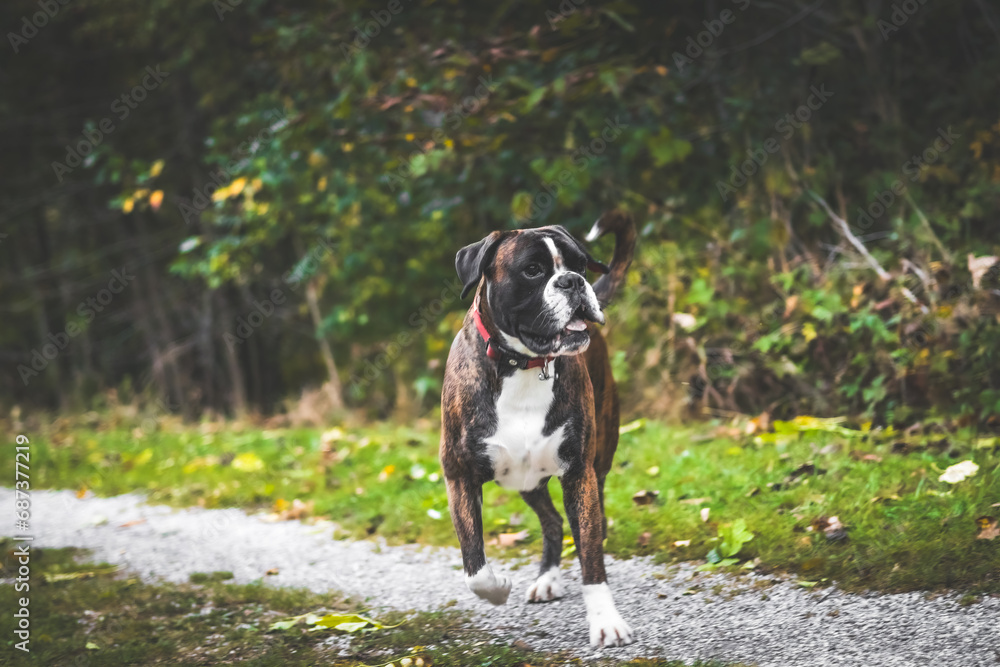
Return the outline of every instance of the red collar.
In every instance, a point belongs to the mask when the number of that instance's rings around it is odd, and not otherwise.
[[[501,348],[495,343],[491,342],[491,337],[482,320],[479,309],[479,296],[476,295],[472,309],[474,321],[480,335],[486,343],[487,357],[512,366],[517,366],[522,369],[541,368],[552,361],[555,357],[531,357]]]

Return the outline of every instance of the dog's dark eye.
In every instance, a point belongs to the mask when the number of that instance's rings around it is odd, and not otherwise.
[[[543,271],[542,267],[538,264],[532,263],[525,268],[523,272],[527,277],[531,278],[535,278],[542,275]]]

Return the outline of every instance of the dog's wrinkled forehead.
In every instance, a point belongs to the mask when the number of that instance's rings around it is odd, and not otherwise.
[[[504,273],[516,271],[532,263],[536,263],[546,270],[568,270],[583,273],[587,267],[588,256],[576,240],[560,227],[553,226],[521,231],[504,240],[498,248],[494,263],[495,277],[499,281]]]

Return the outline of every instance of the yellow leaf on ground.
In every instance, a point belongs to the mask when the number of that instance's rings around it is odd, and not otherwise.
[[[255,472],[264,469],[264,462],[254,453],[248,452],[235,457],[232,462],[232,467],[243,472]]]

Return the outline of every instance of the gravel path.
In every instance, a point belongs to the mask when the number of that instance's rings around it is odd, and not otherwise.
[[[568,649],[585,658],[596,655],[589,647],[577,563],[565,573],[568,597],[552,603],[527,605],[521,598],[536,572],[535,564],[512,571],[507,563],[498,567],[513,577],[514,587],[508,605],[496,608],[480,602],[464,587],[459,550],[452,548],[389,547],[374,543],[331,540],[332,526],[309,526],[295,522],[269,523],[238,510],[177,509],[143,504],[141,495],[79,499],[70,491],[35,491],[32,495],[32,527],[36,546],[89,548],[97,559],[121,564],[150,581],[186,582],[192,572],[231,570],[239,584],[259,579],[272,567],[280,574],[266,577],[269,584],[345,592],[374,606],[407,610],[436,610],[455,600],[455,607],[473,612],[476,623],[511,641],[520,639],[541,652]],[[627,648],[603,650],[603,657],[667,657],[690,662],[697,658],[754,664],[764,667],[831,666],[908,667],[922,665],[957,667],[1000,666],[1000,596],[964,608],[951,595],[927,600],[923,594],[883,595],[850,595],[834,589],[809,591],[769,577],[695,574],[693,566],[662,567],[643,557],[619,562],[608,557],[609,580],[621,613],[638,632],[639,642]],[[0,488],[0,506],[13,506],[13,490]],[[765,581],[775,583],[763,589],[753,587]]]

